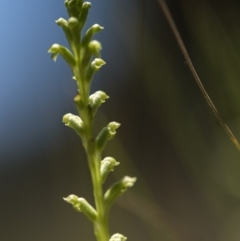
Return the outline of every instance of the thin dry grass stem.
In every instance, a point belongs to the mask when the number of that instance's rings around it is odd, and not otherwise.
[[[229,128],[222,117],[219,113],[208,94],[205,89],[195,69],[187,51],[180,34],[178,30],[171,14],[164,0],[157,0],[168,22],[176,40],[185,59],[202,93],[206,101],[210,107],[212,111],[222,126],[229,137],[233,143],[237,148],[240,152],[240,145],[238,141]]]

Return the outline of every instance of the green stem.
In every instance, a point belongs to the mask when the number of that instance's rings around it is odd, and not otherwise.
[[[97,215],[98,213],[97,219],[94,224],[94,229],[96,237],[98,241],[109,241],[108,215],[105,210],[104,203],[102,185],[100,171],[101,154],[97,151],[95,147],[95,143],[92,132],[93,132],[93,120],[88,110],[89,92],[90,87],[83,79],[81,73],[81,67],[80,58],[77,58],[77,67],[74,71],[75,77],[76,77],[81,97],[81,108],[79,113],[82,118],[84,124],[85,134],[82,139],[85,148],[88,160],[88,164],[90,169],[93,186],[95,203],[96,207]]]
[[[96,156],[96,151],[91,154],[91,151],[88,152],[88,161],[94,165],[90,165],[90,169],[92,177],[94,193],[96,208],[98,216],[96,221],[94,224],[95,234],[97,238],[98,241],[108,241],[109,239],[108,219],[106,214],[103,197],[103,193],[101,181],[100,170],[100,156]]]

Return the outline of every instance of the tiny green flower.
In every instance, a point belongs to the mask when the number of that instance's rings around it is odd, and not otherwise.
[[[97,33],[104,29],[104,27],[103,27],[98,24],[94,24],[91,28],[88,29],[85,35],[82,40],[81,45],[82,47],[86,47],[96,33]]]
[[[96,210],[83,198],[79,198],[78,196],[72,194],[65,198],[63,198],[67,203],[71,204],[76,211],[84,213],[87,218],[91,221],[94,222],[96,220],[97,216]]]
[[[109,138],[111,139],[115,136],[116,132],[116,128],[117,130],[119,128],[121,124],[116,122],[112,122],[108,124],[109,134],[110,134]]]
[[[92,61],[91,66],[95,69],[93,70],[98,71],[102,66],[106,64],[106,62],[100,58],[96,58]]]
[[[119,165],[120,163],[115,160],[114,158],[110,157],[105,157],[107,158],[103,158],[105,159],[101,161],[100,171],[101,175],[102,183],[104,183],[109,173],[114,170],[114,167]]]
[[[109,241],[125,241],[128,239],[121,234],[117,233],[118,234],[115,234],[111,237]]]
[[[71,47],[71,48],[73,47],[72,42],[72,36],[71,31],[68,25],[68,21],[67,20],[63,18],[59,18],[59,19],[55,21],[58,26],[62,27],[62,29],[64,32],[69,44]]]
[[[89,9],[91,8],[91,3],[89,2],[84,2],[82,6],[82,9],[80,14],[79,21],[79,22],[80,29],[81,31],[84,26],[87,19]]]
[[[70,113],[63,115],[63,122],[64,122],[66,126],[68,126],[76,131],[76,133],[81,137],[84,132],[84,125],[80,117],[72,114]]]
[[[106,64],[106,62],[100,58],[95,58],[91,63],[86,70],[85,76],[85,80],[90,83],[92,80],[94,75],[102,66]]]
[[[101,91],[98,91],[93,94],[89,96],[89,105],[90,105],[93,112],[93,114],[94,116],[97,110],[102,104],[103,103],[104,103],[106,99],[109,99],[109,97],[105,92]]]
[[[69,65],[73,69],[76,64],[76,62],[74,57],[70,51],[65,47],[61,45],[57,44],[53,44],[48,51],[48,53],[52,53],[51,58],[56,62],[58,55],[60,54]]]
[[[112,122],[108,124],[108,126],[103,128],[100,132],[96,138],[96,147],[99,152],[103,152],[102,151],[105,147],[108,141],[112,139],[115,135],[116,133],[116,129],[120,127],[120,124],[116,122]]]
[[[78,18],[81,11],[82,5],[82,0],[78,1],[80,0],[65,0],[64,4],[67,9],[69,17],[76,17]]]
[[[116,199],[118,197],[125,192],[128,188],[133,186],[137,179],[138,178],[134,177],[125,176],[123,179],[115,183],[108,189],[104,195],[105,205],[107,209],[111,209],[110,208]]]

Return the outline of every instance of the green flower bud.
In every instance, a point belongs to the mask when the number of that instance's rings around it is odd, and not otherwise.
[[[101,175],[102,184],[104,183],[109,173],[114,170],[114,167],[119,165],[120,163],[115,160],[114,158],[110,157],[105,157],[107,158],[103,158],[105,159],[101,161],[100,171]]]
[[[66,201],[68,203],[69,203],[75,206],[79,203],[78,200],[78,196],[72,194],[72,195],[67,196],[69,197],[63,198],[65,202]]]
[[[89,82],[91,82],[91,79],[92,81],[94,75],[102,66],[106,64],[107,63],[100,58],[95,58],[92,62],[88,67],[86,70],[85,76],[85,80]]]
[[[97,110],[101,105],[101,104],[105,102],[105,100],[109,98],[109,97],[105,92],[101,91],[98,91],[93,94],[89,96],[89,104],[91,107],[93,113],[95,116],[95,114]]]
[[[114,183],[107,191],[104,196],[105,203],[106,209],[109,209],[112,205],[116,199],[118,197],[128,189],[126,188],[132,187],[136,181],[138,179],[135,177],[131,177],[125,176],[123,179],[118,182]]]
[[[81,113],[81,110],[83,106],[82,105],[81,98],[80,94],[78,94],[74,97],[74,101],[79,113]]]
[[[99,32],[105,28],[103,27],[98,24],[94,24],[91,28],[88,29],[85,35],[82,40],[82,43],[81,44],[83,48],[87,46],[88,46],[89,41],[90,42],[94,35],[95,34]]]
[[[59,19],[55,21],[57,25],[62,27],[65,26],[63,27],[68,27],[68,21],[67,20],[63,18],[59,18]]]
[[[65,0],[64,4],[67,9],[69,17],[74,17],[78,18],[79,16],[80,11],[78,11],[82,9],[79,9],[79,3],[78,5],[76,0]]]
[[[71,40],[72,42],[72,35],[68,25],[68,21],[62,18],[59,18],[59,19],[55,21],[58,26],[62,27],[62,29],[64,32],[70,46],[72,47]]]
[[[112,122],[108,124],[108,126],[103,128],[100,132],[96,138],[96,146],[98,151],[101,152],[102,152],[106,145],[108,141],[112,139],[115,135],[116,133],[116,129],[119,128],[120,124],[116,122]]]
[[[71,34],[71,38],[70,42],[73,42],[74,44],[71,43],[71,45],[72,49],[73,49],[77,48],[75,46],[79,45],[80,39],[79,22],[77,18],[75,17],[70,17],[68,20],[68,24]]]
[[[88,70],[90,71],[90,75],[94,74],[94,72],[92,72],[92,66],[90,64],[91,59],[93,55],[98,58],[100,58],[100,51],[102,48],[101,43],[95,40],[94,40],[89,43],[89,44],[86,48],[82,48],[82,57],[81,55],[82,61],[82,68],[85,69],[88,65]]]
[[[88,48],[92,54],[98,58],[100,58],[100,52],[102,49],[101,43],[99,41],[95,40],[94,40],[90,42],[88,46]]]
[[[127,239],[127,237],[126,237],[121,234],[118,233],[113,235],[112,236],[109,241],[126,241]]]
[[[78,27],[79,22],[77,18],[75,17],[70,17],[68,20],[68,25],[69,27],[74,29],[74,28]]]
[[[83,198],[79,198],[78,196],[74,195],[69,195],[68,197],[64,198],[63,198],[67,203],[71,204],[76,211],[84,213],[87,218],[91,221],[93,222],[95,221],[97,217],[97,213],[95,209]]]
[[[70,51],[65,47],[61,45],[57,44],[53,44],[48,51],[48,53],[52,53],[51,57],[55,62],[57,58],[59,54],[60,54],[69,65],[72,69],[76,64],[76,62],[74,57]]]
[[[82,135],[84,131],[84,125],[80,117],[72,114],[70,113],[63,115],[63,122],[64,122],[66,126],[68,126],[76,131],[76,132],[79,136],[83,136]]]
[[[76,7],[79,12],[81,12],[83,3],[83,0],[76,0]]]
[[[82,6],[82,10],[80,14],[79,21],[80,25],[80,29],[81,31],[84,26],[87,19],[89,8],[90,10],[91,4],[90,2],[84,2]]]

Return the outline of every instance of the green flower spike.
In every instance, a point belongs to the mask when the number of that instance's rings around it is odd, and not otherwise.
[[[101,175],[102,184],[104,183],[109,173],[114,170],[114,167],[119,165],[120,163],[115,160],[114,158],[110,157],[105,157],[107,158],[103,158],[105,159],[101,161],[100,171]]]
[[[126,241],[127,239],[128,238],[124,236],[121,234],[117,233],[115,234],[111,237],[109,241]]]
[[[110,140],[114,137],[116,133],[116,129],[120,127],[120,124],[116,122],[112,122],[108,124],[108,126],[103,128],[98,135],[96,139],[96,146],[98,151],[101,152],[104,148],[109,140]]]
[[[106,209],[110,209],[110,208],[116,199],[118,197],[125,192],[128,188],[133,186],[137,179],[138,178],[134,177],[125,176],[123,179],[113,184],[107,191],[104,195],[104,197]]]
[[[91,221],[93,222],[95,221],[97,217],[97,213],[95,209],[83,198],[79,198],[78,196],[74,195],[69,195],[68,197],[64,198],[63,198],[67,203],[72,204],[73,207],[76,211],[84,213],[87,218]]]
[[[127,176],[118,182],[114,184],[104,193],[103,184],[110,172],[114,170],[114,167],[120,164],[112,157],[107,157],[101,160],[102,153],[108,141],[115,136],[117,128],[121,125],[116,122],[112,122],[102,129],[95,138],[94,131],[95,116],[98,109],[109,97],[104,91],[98,91],[90,95],[91,91],[91,83],[94,76],[105,63],[100,54],[102,47],[100,42],[92,38],[104,28],[98,24],[94,24],[86,31],[85,35],[82,35],[82,30],[87,19],[91,3],[80,0],[65,0],[64,3],[68,13],[68,19],[60,18],[56,20],[56,24],[61,27],[69,44],[69,49],[59,44],[53,44],[48,52],[52,54],[51,57],[55,62],[59,54],[60,54],[70,67],[73,75],[73,79],[76,81],[78,94],[75,96],[74,101],[77,107],[78,115],[74,115],[70,113],[63,116],[63,122],[77,133],[80,137],[87,156],[93,186],[94,208],[83,198],[74,195],[70,195],[63,199],[68,203],[78,212],[82,212],[89,220],[93,222],[94,231],[97,241],[126,241],[127,238],[120,234],[114,234],[110,239],[109,230],[109,211],[115,199],[135,183],[136,179]]]
[[[66,126],[68,126],[76,131],[76,133],[80,136],[82,136],[84,132],[84,125],[80,117],[72,114],[70,113],[63,115],[63,122],[64,122]]]

